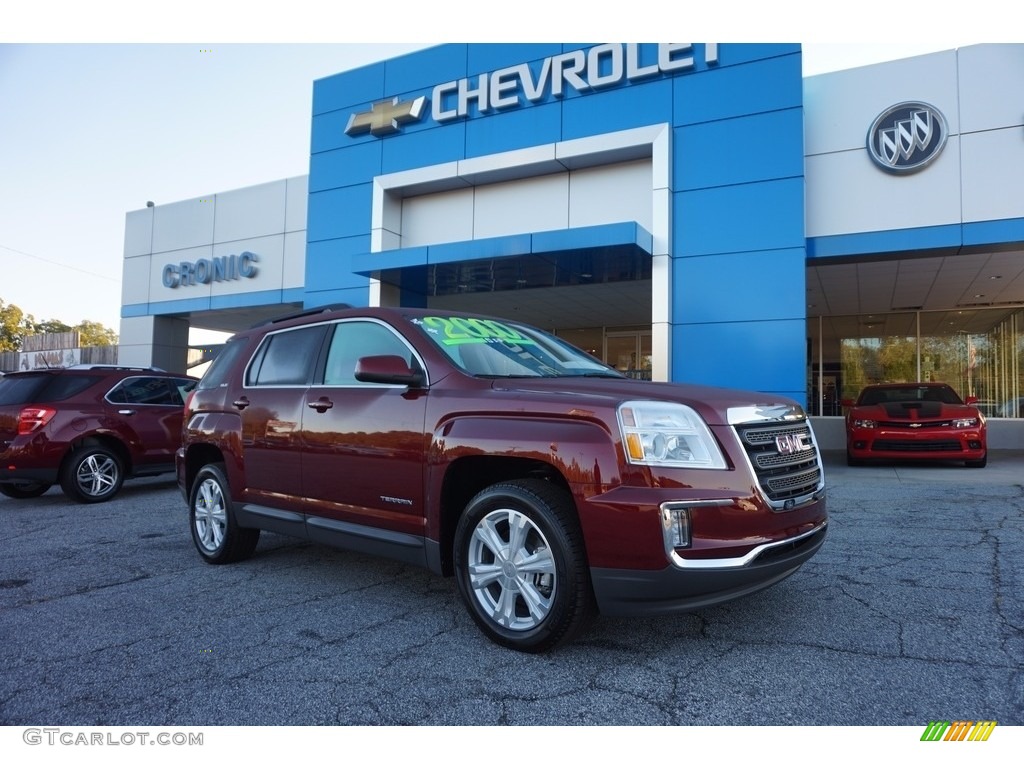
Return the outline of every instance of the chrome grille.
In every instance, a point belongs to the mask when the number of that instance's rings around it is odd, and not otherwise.
[[[747,455],[761,490],[776,509],[782,509],[794,503],[802,502],[822,488],[823,476],[820,457],[813,435],[807,420],[797,422],[774,423],[762,422],[738,424],[734,428]],[[808,448],[791,453],[782,453],[778,447],[778,437],[799,437]]]

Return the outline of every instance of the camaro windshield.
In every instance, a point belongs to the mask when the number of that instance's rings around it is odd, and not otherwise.
[[[582,351],[552,336],[530,326],[484,318],[438,315],[410,319],[456,366],[475,376],[494,378],[593,376],[621,378],[621,374]]]

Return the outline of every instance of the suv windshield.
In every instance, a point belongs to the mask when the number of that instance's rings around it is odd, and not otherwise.
[[[492,378],[591,376],[621,378],[621,374],[580,350],[555,337],[529,326],[483,318],[459,316],[428,316],[411,318],[411,322],[422,330],[425,336],[457,366],[471,375]]]

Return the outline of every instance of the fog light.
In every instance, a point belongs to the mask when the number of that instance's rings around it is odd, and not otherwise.
[[[688,508],[678,503],[666,503],[661,505],[661,513],[663,530],[666,546],[672,549],[690,547],[690,524]]]
[[[982,445],[980,441],[974,440],[968,441],[969,449],[981,449]]]

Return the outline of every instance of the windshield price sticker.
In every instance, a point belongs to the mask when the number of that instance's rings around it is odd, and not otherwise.
[[[502,343],[520,345],[533,345],[534,341],[523,336],[508,325],[497,321],[475,318],[430,316],[423,318],[423,325],[428,332],[441,336],[440,341],[447,346],[474,343]]]

